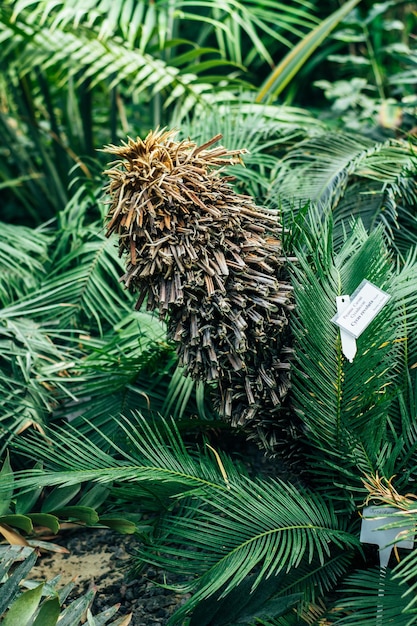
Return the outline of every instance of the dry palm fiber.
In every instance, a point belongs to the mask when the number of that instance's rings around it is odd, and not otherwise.
[[[127,288],[138,293],[137,309],[146,301],[147,310],[158,310],[161,318],[167,321],[169,338],[175,341],[180,361],[194,379],[218,382],[219,408],[221,414],[235,425],[252,425],[265,444],[272,435],[268,423],[273,423],[272,415],[281,404],[289,388],[287,335],[289,311],[291,307],[291,287],[283,277],[285,272],[280,240],[281,230],[276,213],[256,206],[251,198],[234,192],[229,177],[221,176],[219,169],[238,160],[242,151],[228,151],[222,147],[212,148],[219,136],[200,146],[190,141],[176,141],[174,131],[151,131],[145,139],[130,140],[120,146],[108,146],[105,150],[118,158],[105,173],[111,178],[106,190],[110,197],[106,236],[116,234],[119,239],[119,253],[127,255],[127,269],[121,280]]]

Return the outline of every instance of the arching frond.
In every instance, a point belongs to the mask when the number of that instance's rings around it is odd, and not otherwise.
[[[122,39],[116,37],[105,39],[98,37],[91,37],[91,30],[87,25],[79,24],[76,30],[60,29],[57,25],[50,27],[45,24],[41,26],[29,19],[20,22],[19,18],[7,20],[7,15],[3,15],[1,38],[5,44],[3,55],[8,54],[13,60],[13,54],[18,51],[16,70],[22,77],[37,69],[54,72],[55,79],[62,88],[73,77],[78,85],[85,84],[91,89],[100,84],[106,84],[107,90],[123,83],[125,92],[140,97],[146,92],[148,99],[150,93],[160,93],[175,90],[175,98],[193,98],[194,104],[202,100],[202,92],[214,90],[209,75],[203,72],[215,68],[238,68],[237,64],[218,57],[213,59],[213,53],[211,49],[209,65],[204,61],[205,49],[195,52],[202,58],[193,68],[188,64],[185,72],[182,71],[179,56],[176,63],[166,61],[160,56],[155,56],[146,51],[136,48],[128,48]],[[228,82],[235,82],[232,76]]]
[[[239,482],[240,472],[226,456],[221,460],[227,476],[226,480],[218,463],[211,453],[199,455],[187,449],[173,420],[148,420],[136,412],[126,417],[118,417],[120,433],[117,443],[99,432],[108,452],[104,450],[102,445],[92,443],[90,439],[71,426],[46,430],[46,437],[40,438],[32,434],[14,442],[14,446],[26,455],[36,454],[40,460],[44,460],[43,470],[33,469],[14,473],[14,484],[16,489],[25,491],[35,482],[44,485],[72,485],[88,480],[103,483],[111,483],[115,481],[133,489],[134,495],[141,503],[164,499],[167,507],[175,494],[180,496],[192,490],[194,496],[205,494],[207,490],[227,491],[229,482]]]
[[[276,189],[283,202],[300,201],[303,205],[307,200],[324,205],[330,200],[333,207],[336,207],[345,190],[347,178],[355,176],[363,179],[377,181],[382,184],[396,183],[405,172],[412,167],[413,156],[409,144],[402,141],[390,140],[383,142],[375,142],[363,136],[341,133],[326,133],[321,136],[306,140],[295,146],[283,161],[276,183]],[[293,183],[303,180],[302,186]]]
[[[31,23],[50,24],[57,29],[87,27],[96,31],[99,39],[106,40],[122,35],[129,47],[135,47],[143,51],[157,41],[161,50],[176,37],[186,38],[188,31],[198,26],[200,30],[197,40],[200,45],[204,45],[213,33],[223,57],[240,64],[253,62],[255,56],[273,66],[273,61],[266,42],[291,47],[293,35],[301,39],[306,31],[319,23],[312,4],[302,0],[297,0],[289,5],[280,2],[256,1],[242,2],[238,0],[206,0],[197,4],[188,0],[176,0],[172,2],[161,0],[151,3],[142,0],[132,3],[126,0],[116,3],[106,0],[90,0],[81,8],[70,0],[53,1],[49,0],[38,0],[34,2],[16,1],[13,14],[14,21],[26,13]],[[250,42],[245,47],[243,40]]]
[[[194,115],[192,119],[174,122],[174,126],[180,126],[182,137],[192,137],[202,144],[218,134],[222,134],[222,144],[235,151],[241,149],[245,151],[242,165],[236,165],[225,170],[237,179],[235,185],[239,190],[257,197],[263,203],[274,181],[280,158],[288,143],[292,143],[300,139],[320,132],[320,123],[305,110],[284,105],[271,107],[254,103],[251,93],[244,93],[234,102],[218,103],[213,110],[201,115]]]
[[[52,414],[57,402],[55,393],[58,389],[67,394],[65,369],[75,356],[76,351],[69,347],[68,334],[46,324],[42,326],[27,318],[4,319],[0,314],[0,357],[1,361],[0,380],[0,395],[1,399],[0,418],[0,441],[3,447],[16,434],[31,426],[41,428],[45,426]]]
[[[335,607],[328,615],[329,623],[339,626],[355,626],[359,624],[366,626],[374,626],[378,624],[395,624],[395,626],[411,626],[417,623],[417,615],[415,611],[406,610],[407,601],[404,595],[404,589],[394,577],[391,571],[376,570],[358,571],[347,578],[342,589],[343,597],[335,603]]]
[[[158,413],[164,403],[170,378],[168,371],[176,360],[172,348],[165,343],[165,327],[157,318],[148,313],[128,313],[118,325],[111,327],[103,337],[83,336],[79,339],[83,352],[83,358],[74,362],[72,367],[68,367],[69,385],[71,392],[71,397],[59,394],[60,405],[57,409],[57,414],[69,418],[81,432],[88,432],[93,441],[97,439],[94,429],[89,426],[89,421],[108,436],[117,431],[117,417],[121,414],[129,415],[133,410],[143,410],[144,414]]]
[[[123,295],[123,291],[119,285],[118,277],[120,272],[120,263],[113,243],[104,237],[86,233],[87,237],[80,247],[58,260],[43,289],[49,289],[52,295],[56,287],[65,291],[65,298],[69,305],[60,317],[60,322],[65,325],[68,319],[76,314],[79,319],[85,316],[88,320],[94,318],[99,330],[104,320],[111,325],[120,321],[123,311],[127,314],[129,300]]]
[[[230,481],[229,489],[218,498],[215,493],[208,495],[198,507],[192,502],[187,502],[172,516],[168,516],[160,522],[157,535],[138,549],[138,557],[167,569],[187,574],[200,572],[200,577],[184,586],[183,590],[194,590],[194,595],[172,618],[172,624],[180,623],[186,613],[202,599],[209,597],[221,588],[223,597],[243,581],[254,569],[256,575],[252,586],[253,590],[264,579],[282,572],[291,573],[296,577],[297,568],[315,558],[323,565],[330,556],[334,546],[352,548],[357,545],[355,537],[341,527],[332,510],[319,498],[312,499],[307,491],[279,481],[264,481],[260,483],[243,478],[237,485]]]
[[[297,570],[299,580],[308,578],[318,584],[318,591],[325,589],[345,566],[336,553],[357,548],[358,540],[350,533],[345,521],[338,519],[333,509],[319,496],[312,496],[308,490],[275,480],[251,480],[225,454],[195,454],[185,446],[174,423],[163,420],[150,422],[136,414],[119,420],[120,432],[118,443],[104,438],[108,452],[72,428],[47,430],[46,437],[31,435],[14,443],[18,450],[44,461],[44,470],[30,469],[14,473],[14,487],[17,492],[24,492],[36,485],[72,485],[88,480],[93,482],[117,484],[113,492],[120,498],[134,498],[142,509],[166,508],[153,534],[139,548],[137,557],[179,572],[200,574],[188,584],[196,593],[176,615],[172,623],[176,623],[202,599],[222,590],[222,596],[244,580],[255,567],[257,572],[251,586],[253,590],[265,579],[285,571],[286,575],[282,582],[283,598],[297,592]],[[8,477],[4,476],[0,482],[0,490],[9,488]]]
[[[382,222],[392,231],[398,226],[403,209],[414,207],[417,200],[417,188],[415,178],[412,173],[415,169],[413,148],[408,142],[401,140],[374,141],[363,136],[329,131],[316,137],[310,138],[294,145],[277,169],[277,176],[271,192],[283,209],[303,206],[309,201],[325,210],[329,205],[335,214],[335,224],[339,244],[342,239],[343,228],[348,228],[349,220],[360,218],[369,231]]]

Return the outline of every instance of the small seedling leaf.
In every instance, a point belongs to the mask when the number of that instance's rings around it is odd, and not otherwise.
[[[130,520],[124,518],[110,517],[100,517],[100,524],[104,525],[119,532],[123,534],[134,534],[137,529],[137,525]]]
[[[96,511],[90,507],[80,506],[66,506],[55,510],[54,513],[60,518],[69,518],[78,520],[85,523],[89,525],[93,525],[97,523],[99,519],[99,517]]]
[[[80,491],[81,485],[77,484],[68,486],[55,488],[45,499],[42,506],[42,512],[51,512],[61,508],[67,505]]]

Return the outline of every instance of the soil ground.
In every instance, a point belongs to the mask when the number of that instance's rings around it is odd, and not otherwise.
[[[68,549],[69,554],[47,553],[40,556],[37,564],[31,572],[30,578],[40,580],[49,580],[61,574],[60,586],[76,578],[76,586],[70,597],[80,596],[93,584],[97,590],[92,610],[93,615],[116,604],[120,604],[119,611],[113,619],[132,613],[131,626],[164,626],[178,604],[186,598],[159,586],[163,582],[175,582],[168,579],[154,568],[147,568],[142,575],[132,580],[128,578],[129,567],[136,540],[133,536],[120,534],[110,530],[90,528],[60,537],[56,542]]]

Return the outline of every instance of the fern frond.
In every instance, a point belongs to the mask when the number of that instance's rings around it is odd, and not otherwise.
[[[181,72],[180,68],[140,49],[126,47],[124,41],[116,37],[108,39],[92,38],[89,28],[80,26],[74,31],[44,26],[38,28],[29,21],[21,22],[17,20],[3,25],[3,31],[0,36],[7,43],[5,50],[10,56],[12,49],[19,50],[17,70],[21,76],[27,75],[37,68],[55,73],[58,86],[62,87],[68,84],[69,80],[74,78],[77,85],[88,84],[90,89],[105,83],[108,90],[123,83],[126,93],[139,97],[146,93],[161,93],[168,90],[175,94],[175,98],[184,100],[192,98],[193,103],[204,102],[204,91],[213,92],[213,87],[210,81],[210,75],[203,74],[203,78],[199,75],[201,71],[207,69],[202,60],[194,71]],[[216,68],[241,69],[231,62],[219,57],[209,63]],[[229,82],[235,82],[231,74]]]

